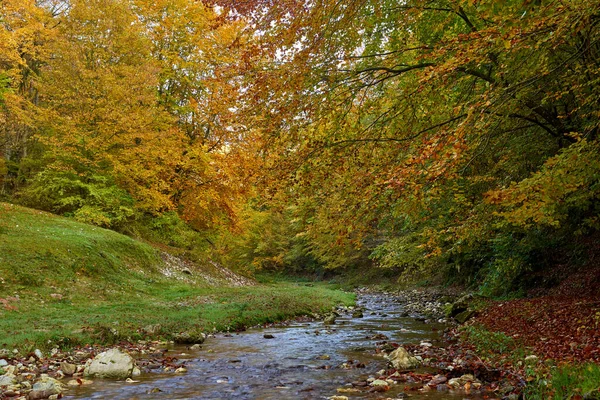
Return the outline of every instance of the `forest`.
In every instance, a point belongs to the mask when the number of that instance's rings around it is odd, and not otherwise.
[[[600,0],[0,0],[0,399],[91,398],[199,398],[313,399],[386,398],[545,400],[600,399]],[[105,372],[103,366],[124,362],[125,370]]]
[[[427,0],[389,1],[268,1],[111,0],[3,0],[0,9],[0,196],[5,200],[58,214],[214,259],[249,274],[261,270],[318,273],[379,268],[402,280],[436,276],[498,294],[517,289],[524,273],[543,270],[557,263],[582,264],[586,248],[598,240],[600,205],[600,164],[598,135],[600,111],[600,3],[586,0],[534,1]]]

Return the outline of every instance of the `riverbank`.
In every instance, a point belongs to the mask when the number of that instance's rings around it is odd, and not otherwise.
[[[261,284],[211,262],[200,265],[115,232],[36,210],[0,202],[0,313],[1,351],[26,353],[35,350],[67,349],[90,344],[108,345],[122,341],[153,340],[177,340],[183,335],[194,337],[215,331],[233,331],[252,326],[328,309],[337,304],[351,302],[354,296],[322,283],[309,286],[286,281]]]
[[[69,372],[77,374],[87,360],[109,347],[114,346],[135,354],[154,354],[172,343],[191,345],[202,343],[206,335],[216,332],[233,332],[255,326],[326,311],[339,304],[352,304],[355,295],[324,283],[307,284],[285,281],[261,283],[237,274],[214,263],[198,264],[118,233],[40,211],[0,202],[0,397],[18,397],[31,392],[33,385],[46,374],[50,378],[67,375],[60,363],[73,364]],[[154,361],[167,366],[172,364],[167,355]]]
[[[151,296],[76,304],[66,299],[41,305],[24,299],[17,302],[18,308],[11,310],[4,310],[0,322],[0,331],[6,332],[0,351],[0,398],[17,397],[31,393],[32,387],[46,374],[49,378],[62,379],[64,384],[76,387],[89,383],[82,374],[85,363],[106,349],[114,347],[140,358],[138,364],[147,370],[158,368],[164,372],[176,373],[183,365],[165,350],[177,343],[193,348],[202,344],[207,336],[215,332],[231,332],[293,318],[329,311],[336,305],[353,303],[354,295],[323,284],[310,285],[279,282],[271,285],[259,284],[243,287],[196,288],[183,286],[163,287]],[[68,375],[63,364],[70,364]]]
[[[135,354],[142,375],[116,381],[92,378],[80,375],[64,377],[61,381],[74,386],[64,392],[65,397],[126,399],[137,398],[195,398],[200,399],[251,398],[270,399],[293,398],[303,399],[324,398],[347,393],[349,397],[372,398],[372,385],[354,390],[351,384],[386,367],[387,360],[374,349],[383,339],[400,344],[409,340],[419,343],[425,341],[436,343],[442,324],[430,324],[403,316],[401,300],[387,295],[358,295],[358,304],[354,307],[341,306],[318,318],[303,318],[237,333],[219,333],[212,335],[201,345],[169,345],[165,347],[149,342],[148,347],[123,349]],[[426,397],[432,400],[464,399],[464,391],[445,392],[441,397]],[[405,386],[397,384],[386,393],[391,397],[401,396]],[[50,361],[55,376],[60,365],[54,356]],[[76,369],[84,369],[80,362]],[[76,386],[78,378],[82,383]]]
[[[445,343],[440,346],[412,343],[399,343],[412,354],[424,360],[424,365],[434,369],[440,377],[449,381],[463,374],[471,375],[482,385],[474,391],[491,393],[505,399],[564,399],[600,399],[600,301],[596,289],[600,275],[598,269],[590,269],[577,274],[548,290],[531,292],[530,297],[507,300],[496,300],[476,295],[466,295],[455,289],[441,288],[423,288],[391,292],[406,301],[405,314],[425,322],[448,322],[451,327],[444,332]],[[431,375],[420,376],[421,387],[415,390],[432,390]],[[474,392],[472,382],[466,382],[470,393]],[[384,380],[390,376],[381,376]]]

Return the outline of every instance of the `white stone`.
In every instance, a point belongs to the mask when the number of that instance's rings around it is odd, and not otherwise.
[[[40,349],[35,349],[34,352],[35,356],[39,359],[43,359],[43,354]]]
[[[0,376],[0,386],[7,386],[12,385],[16,383],[15,377],[14,375],[10,375],[6,374]]]
[[[89,377],[94,377],[114,379],[125,379],[132,376],[135,365],[133,358],[128,354],[114,348],[99,354],[92,360],[89,359],[84,370],[84,376]]]

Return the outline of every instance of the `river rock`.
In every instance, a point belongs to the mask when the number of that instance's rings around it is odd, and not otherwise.
[[[387,356],[387,357],[392,367],[398,370],[408,370],[417,368],[420,364],[419,360],[409,354],[403,347],[399,347]]]
[[[42,375],[42,376],[38,381],[34,383],[32,390],[28,396],[28,400],[46,399],[52,396],[61,394],[63,390],[62,384],[57,380],[50,377],[46,375]]]
[[[477,389],[477,388],[481,387],[481,382],[475,378],[472,374],[465,374],[458,378],[453,378],[448,381],[447,384],[450,388],[456,389],[460,389],[464,387],[468,384],[469,385],[473,385],[473,388]]]
[[[71,376],[75,373],[77,372],[77,367],[75,364],[71,364],[66,362],[61,362],[60,364],[60,368],[65,375]]]
[[[203,343],[206,337],[205,333],[200,332],[190,331],[185,331],[187,332],[177,333],[173,335],[173,339],[175,343],[186,344],[199,344]]]
[[[69,380],[67,384],[69,386],[76,387],[84,385],[88,385],[93,383],[93,381],[84,379],[72,379],[74,380]]]
[[[161,325],[159,324],[151,324],[153,325],[148,325],[143,328],[142,331],[147,335],[152,336],[156,335],[160,332],[161,328]]]
[[[360,390],[355,388],[338,388],[335,390],[339,393],[360,393]]]
[[[460,389],[462,386],[459,379],[457,378],[451,378],[447,383],[447,385],[453,389]]]
[[[370,383],[370,386],[374,387],[377,386],[389,386],[388,382],[384,380],[380,379],[376,379]]]
[[[332,313],[328,315],[327,315],[324,320],[323,323],[326,325],[330,325],[335,324],[336,316],[336,315]]]
[[[466,310],[454,316],[454,318],[458,323],[462,324],[473,317],[474,316],[476,312],[472,310]]]
[[[136,363],[130,355],[115,348],[106,351],[97,355],[94,359],[87,362],[84,371],[84,376],[89,377],[93,377],[115,379],[123,379],[131,377]]]
[[[471,374],[465,374],[458,378],[460,383],[464,385],[465,384],[468,382],[480,382]]]
[[[447,380],[447,378],[443,375],[437,375],[432,378],[432,380],[427,384],[431,387],[436,387],[446,382]]]
[[[8,365],[8,362],[4,359],[0,359],[0,368]]]
[[[16,384],[16,380],[14,375],[10,374],[0,375],[0,386],[8,386]]]
[[[357,309],[352,313],[352,317],[355,318],[363,318],[363,311],[359,309]]]

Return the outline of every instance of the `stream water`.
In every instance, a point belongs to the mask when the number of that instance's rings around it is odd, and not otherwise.
[[[343,315],[338,318],[335,325],[325,326],[321,321],[300,323],[209,338],[199,351],[191,351],[183,347],[170,348],[168,354],[186,362],[187,374],[176,374],[148,373],[141,376],[136,383],[113,382],[97,380],[92,384],[68,392],[67,399],[325,399],[336,394],[336,388],[348,387],[352,381],[364,380],[386,366],[386,360],[374,352],[377,342],[382,340],[375,335],[382,334],[388,337],[390,342],[404,343],[437,342],[443,325],[432,323],[426,324],[413,318],[404,316],[401,301],[389,296],[366,294],[359,297],[357,304],[366,308],[363,318],[353,318],[349,315]],[[386,393],[371,393],[367,392],[346,394],[350,399],[402,398],[404,384],[398,384]],[[434,400],[469,398],[463,393],[433,392],[411,392],[410,398]],[[345,369],[341,366],[349,360],[366,364],[364,368]],[[324,355],[329,356],[329,360],[318,359]],[[263,335],[273,335],[273,339],[267,339]]]

